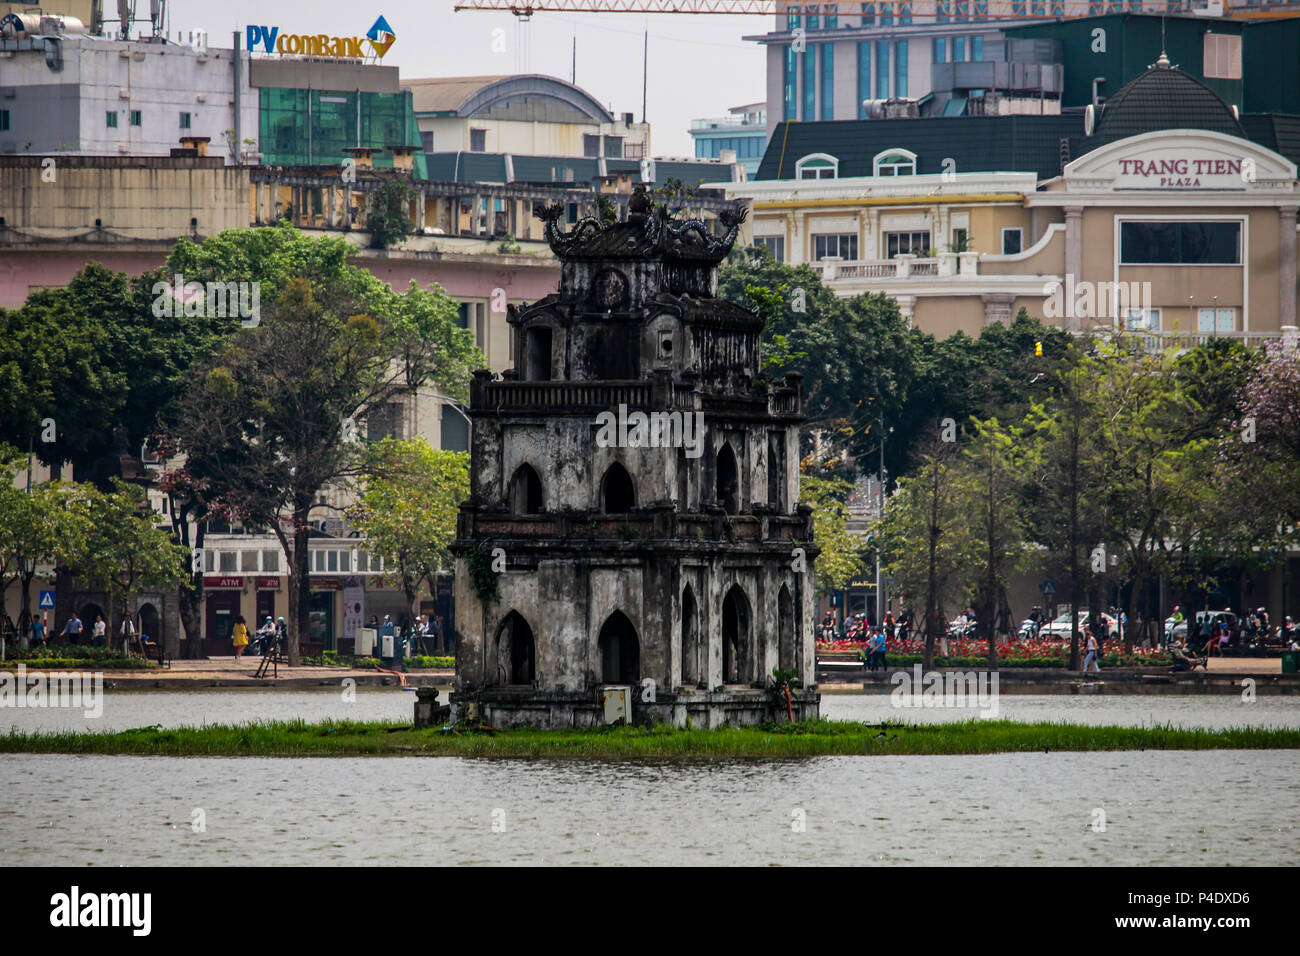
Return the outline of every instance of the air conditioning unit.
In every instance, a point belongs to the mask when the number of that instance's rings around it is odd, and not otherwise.
[[[601,690],[604,719],[604,724],[611,724],[632,725],[632,687],[628,685],[605,685]]]

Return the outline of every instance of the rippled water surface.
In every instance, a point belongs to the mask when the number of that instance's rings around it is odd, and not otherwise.
[[[1300,778],[1293,753],[1208,751],[905,757],[832,757],[801,760],[662,763],[381,758],[304,759],[5,756],[0,766],[6,801],[24,812],[0,816],[0,862],[7,865],[290,864],[1009,864],[1290,865],[1300,847]],[[1105,814],[1105,832],[1092,829],[1099,809]],[[201,809],[206,830],[197,833],[192,824]]]

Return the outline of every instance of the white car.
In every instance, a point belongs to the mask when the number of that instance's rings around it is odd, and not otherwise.
[[[1039,635],[1040,639],[1050,639],[1069,640],[1071,633],[1071,612],[1067,611],[1061,614],[1055,619],[1042,626]],[[1119,623],[1117,619],[1109,614],[1103,613],[1102,617],[1107,624],[1111,635],[1118,636],[1119,632]],[[1087,608],[1081,608],[1079,612],[1079,634],[1086,634],[1086,623],[1089,612]]]

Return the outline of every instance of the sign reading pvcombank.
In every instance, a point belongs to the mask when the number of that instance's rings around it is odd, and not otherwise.
[[[279,26],[273,27],[250,25],[246,28],[246,45],[249,52],[257,52],[259,45],[268,53],[273,52],[294,55],[306,55],[345,58],[362,58],[371,55],[382,58],[395,40],[395,35],[384,16],[380,16],[363,37],[341,37],[324,34],[281,34]],[[362,45],[368,43],[369,53]]]

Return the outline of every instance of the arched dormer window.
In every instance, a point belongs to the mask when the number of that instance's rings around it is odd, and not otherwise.
[[[601,482],[601,499],[602,511],[607,514],[626,514],[635,507],[635,488],[631,476],[621,464],[614,462],[606,472]]]
[[[839,161],[836,157],[823,153],[815,153],[803,157],[796,162],[795,169],[795,175],[797,179],[814,179],[837,178]]]
[[[873,175],[878,176],[893,176],[916,175],[916,154],[908,150],[897,148],[893,148],[877,154],[873,159]]]
[[[541,481],[535,470],[526,463],[519,466],[511,480],[509,491],[509,504],[511,513],[519,515],[530,515],[539,514],[543,507],[543,494]]]

